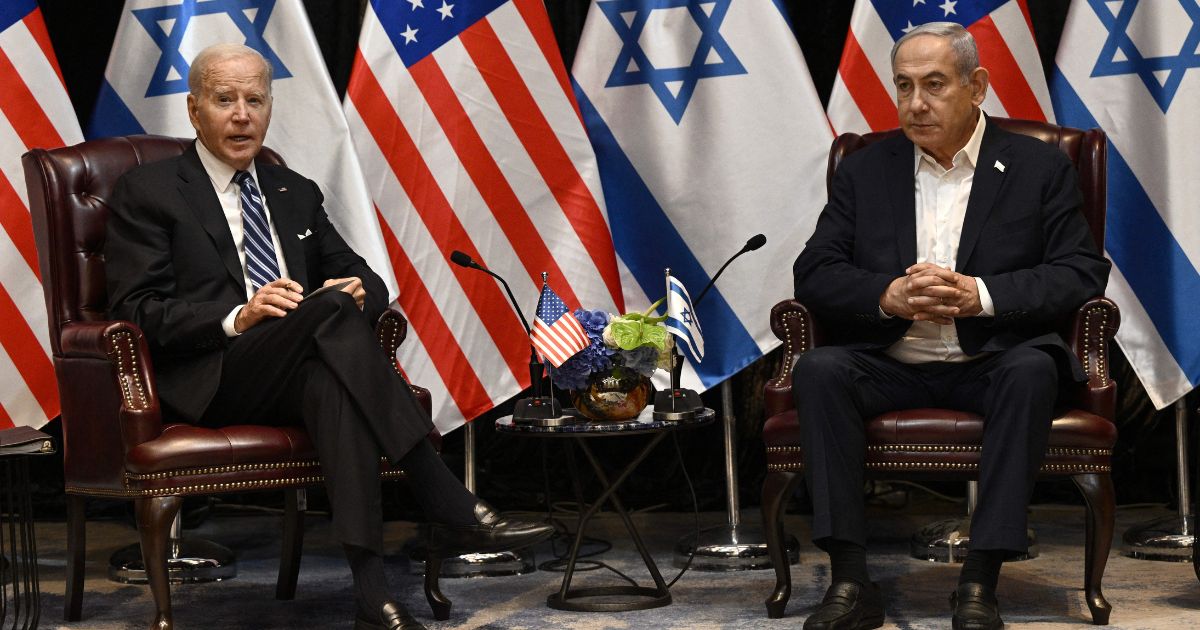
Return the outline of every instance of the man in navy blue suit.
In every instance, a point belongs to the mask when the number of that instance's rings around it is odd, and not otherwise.
[[[876,142],[848,156],[835,173],[829,199],[813,235],[794,264],[795,295],[825,324],[832,343],[802,354],[795,371],[794,393],[806,457],[806,479],[814,501],[813,540],[830,555],[832,583],[818,609],[804,622],[807,629],[860,629],[880,627],[885,619],[881,593],[867,577],[863,493],[865,444],[864,419],[895,408],[946,407],[968,410],[984,416],[978,506],[973,515],[970,549],[952,599],[954,629],[989,630],[1002,627],[995,590],[1003,560],[1026,550],[1027,506],[1046,448],[1055,401],[1062,381],[1084,379],[1082,368],[1054,327],[1088,298],[1103,293],[1110,265],[1097,250],[1079,208],[1082,199],[1072,164],[1062,152],[1044,142],[998,129],[980,109],[988,87],[988,71],[980,66],[974,38],[957,23],[931,23],[916,28],[897,41],[891,57],[902,136]]]
[[[430,552],[445,555],[503,550],[532,544],[553,534],[552,526],[504,518],[465,489],[426,442],[432,421],[375,342],[372,326],[389,303],[385,284],[344,241],[325,215],[318,185],[288,169],[257,160],[272,115],[271,66],[259,53],[243,45],[221,44],[202,50],[190,66],[188,109],[198,140],[179,157],[143,165],[123,175],[114,188],[105,250],[111,315],[134,322],[145,332],[151,351],[164,412],[168,419],[210,426],[302,420],[317,449],[333,509],[334,534],[343,545],[354,576],[358,630],[423,628],[392,596],[383,571],[379,458],[384,457],[407,472],[415,495],[430,522]],[[329,287],[327,292],[306,297],[306,289]]]

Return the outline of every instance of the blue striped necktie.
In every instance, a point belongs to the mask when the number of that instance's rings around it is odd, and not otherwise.
[[[246,269],[252,285],[256,291],[266,284],[280,277],[280,272],[261,196],[250,173],[243,171],[237,171],[234,176],[234,180],[239,186],[243,221],[244,243],[246,258]]]

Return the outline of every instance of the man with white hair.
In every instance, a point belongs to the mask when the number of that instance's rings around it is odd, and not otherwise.
[[[944,22],[920,25],[897,41],[891,57],[902,136],[876,142],[848,156],[835,173],[830,195],[813,235],[794,264],[795,295],[824,323],[831,344],[801,354],[794,372],[794,393],[806,457],[806,478],[814,503],[813,540],[830,555],[832,582],[820,606],[804,623],[808,630],[879,628],[885,619],[882,595],[867,575],[863,499],[865,444],[864,419],[895,408],[948,407],[972,411],[984,417],[978,506],[973,514],[970,549],[951,600],[954,629],[991,630],[1002,627],[995,590],[1003,560],[1026,551],[1027,506],[1046,448],[1055,400],[1063,380],[1085,380],[1082,368],[1054,326],[1090,297],[1103,293],[1110,265],[1097,250],[1079,208],[1082,199],[1072,164],[1061,151],[1039,140],[1002,131],[980,110],[989,83],[971,35],[959,24]]]
[[[504,518],[462,486],[425,439],[433,423],[375,342],[372,325],[388,305],[388,293],[381,279],[349,248],[325,214],[318,185],[288,169],[256,160],[272,116],[271,65],[256,51],[243,45],[221,44],[201,50],[190,67],[187,104],[197,140],[182,156],[141,166],[123,175],[114,189],[105,250],[111,315],[137,323],[149,341],[164,413],[170,419],[211,427],[295,419],[304,423],[318,451],[333,510],[334,534],[344,547],[355,580],[357,630],[423,628],[392,596],[382,566],[382,521],[378,466],[381,455],[408,473],[413,492],[431,523],[428,543],[431,552],[445,555],[519,548],[546,539],[553,527]]]

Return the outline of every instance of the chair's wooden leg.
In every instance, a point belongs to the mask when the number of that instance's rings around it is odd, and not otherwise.
[[[78,495],[67,495],[67,556],[64,619],[68,621],[77,621],[81,620],[82,601],[84,590],[86,543],[86,521],[85,516],[86,498]]]
[[[440,573],[443,561],[441,557],[431,552],[426,559],[424,582],[425,595],[436,620],[443,621],[449,619],[452,602],[441,592],[439,583]]]
[[[776,575],[776,586],[773,592],[765,602],[769,618],[782,618],[791,593],[791,578],[782,520],[782,513],[792,490],[801,477],[798,473],[774,471],[767,474],[762,485],[762,524],[768,550]]]
[[[156,606],[156,616],[151,629],[156,630],[171,630],[173,626],[170,596],[169,578],[167,565],[170,530],[171,525],[182,504],[182,497],[178,496],[143,498],[135,500],[135,513],[144,563],[149,584]]]
[[[1102,593],[1102,579],[1110,552],[1114,526],[1115,494],[1110,473],[1100,473],[1073,475],[1072,479],[1083,495],[1088,507],[1086,520],[1085,595],[1094,625],[1108,625],[1112,607]]]
[[[305,489],[285,489],[285,506],[283,518],[283,533],[279,572],[277,580],[276,600],[294,600],[297,585],[304,534],[304,521],[306,506]]]

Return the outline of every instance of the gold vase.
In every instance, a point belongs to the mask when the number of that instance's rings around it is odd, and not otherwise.
[[[633,371],[618,367],[592,374],[585,389],[569,390],[570,397],[575,407],[583,416],[595,421],[623,421],[637,417],[649,402],[652,386],[650,379]]]

